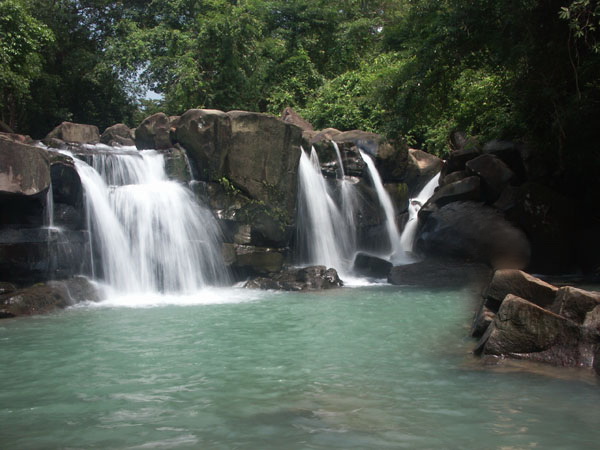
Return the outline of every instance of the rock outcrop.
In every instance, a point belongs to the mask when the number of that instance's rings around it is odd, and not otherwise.
[[[50,140],[57,139],[69,143],[79,144],[86,143],[96,143],[100,141],[100,136],[98,127],[91,125],[68,122],[63,122],[56,127],[46,136],[45,140]]]
[[[245,285],[246,288],[254,289],[296,291],[310,291],[328,289],[342,287],[343,283],[340,279],[335,269],[322,266],[311,266],[303,268],[287,268],[277,273],[271,274],[267,277],[259,277],[248,281]]]

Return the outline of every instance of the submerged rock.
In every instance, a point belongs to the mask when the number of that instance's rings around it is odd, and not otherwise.
[[[342,287],[343,283],[340,279],[335,269],[322,266],[310,266],[303,268],[287,268],[277,273],[270,274],[268,277],[260,277],[250,280],[245,284],[244,288],[271,290],[300,291],[328,289]]]

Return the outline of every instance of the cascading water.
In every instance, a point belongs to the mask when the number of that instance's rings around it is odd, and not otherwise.
[[[121,292],[192,292],[210,284],[225,282],[227,270],[222,260],[219,243],[220,235],[217,223],[207,209],[198,204],[192,193],[177,182],[168,180],[164,167],[164,157],[155,151],[130,151],[127,155],[123,148],[113,149],[104,146],[98,149],[103,153],[94,154],[90,165],[76,158],[76,167],[85,190],[94,251],[99,254],[100,266],[96,268],[111,287]]]
[[[348,223],[347,216],[340,211],[322,175],[319,160],[314,147],[309,157],[302,149],[299,166],[299,189],[298,228],[301,233],[300,239],[307,252],[306,258],[310,264],[319,264],[334,268],[343,275],[349,273],[355,251],[355,231],[352,223]]]
[[[387,257],[392,263],[397,264],[408,263],[407,257],[400,243],[401,237],[395,218],[395,211],[390,197],[383,184],[374,162],[371,157],[360,151],[360,155],[366,164],[380,203],[384,211],[385,217],[385,225],[391,247],[389,255]]]
[[[412,252],[418,226],[418,213],[421,208],[430,198],[439,184],[440,173],[438,173],[429,181],[417,195],[416,197],[409,200],[409,217],[401,236],[400,241],[402,249],[406,253]]]

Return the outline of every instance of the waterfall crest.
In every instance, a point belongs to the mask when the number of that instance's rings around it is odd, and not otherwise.
[[[164,169],[164,157],[157,152],[149,150],[127,154],[121,149],[112,151],[103,146],[102,153],[92,155],[90,164],[75,158],[77,169],[84,187],[93,248],[93,252],[98,255],[99,266],[94,269],[111,287],[122,292],[192,292],[210,284],[217,284],[227,281],[227,270],[222,260],[218,225],[209,210],[198,203],[192,193],[184,186],[168,179]]]

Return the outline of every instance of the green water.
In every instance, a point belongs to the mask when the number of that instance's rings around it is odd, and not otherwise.
[[[0,447],[4,449],[98,448],[307,449],[447,448],[498,449],[545,448],[597,448],[600,437],[600,390],[592,378],[559,379],[525,371],[503,373],[483,368],[469,353],[473,343],[466,338],[472,305],[465,292],[400,289],[387,286],[373,286],[310,294],[253,293],[239,289],[212,291],[181,299],[153,297],[115,299],[100,306],[84,305],[49,316],[0,321]]]

